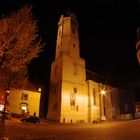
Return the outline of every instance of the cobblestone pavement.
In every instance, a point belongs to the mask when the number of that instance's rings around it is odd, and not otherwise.
[[[18,119],[13,119],[11,120],[6,120],[4,124],[4,126],[1,122],[0,128],[0,132],[2,132],[3,136],[8,138],[8,140],[78,140],[126,140],[139,140],[140,138],[140,120],[127,121],[107,122],[100,123],[94,124],[58,124],[42,120],[40,124],[23,123]]]

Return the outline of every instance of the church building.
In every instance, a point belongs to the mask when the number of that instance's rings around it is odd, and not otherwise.
[[[117,118],[119,114],[118,103],[118,89],[109,85],[91,80],[86,80],[86,69],[85,60],[80,57],[80,47],[78,27],[78,22],[75,14],[71,13],[67,13],[66,15],[62,15],[59,20],[58,25],[58,29],[56,46],[55,59],[52,63],[51,67],[50,86],[49,97],[48,110],[47,119],[62,123],[81,123],[83,122],[88,123],[92,123],[95,121],[105,120],[109,120]]]

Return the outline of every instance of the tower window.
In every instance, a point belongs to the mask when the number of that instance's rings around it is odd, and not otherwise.
[[[76,111],[79,111],[79,107],[80,106],[76,105]]]
[[[77,66],[76,64],[73,64],[74,68],[74,75],[78,75],[78,71]]]
[[[75,47],[75,44],[73,44],[73,47]]]

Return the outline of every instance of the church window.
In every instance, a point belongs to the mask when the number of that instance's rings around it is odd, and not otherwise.
[[[101,86],[100,82],[99,84],[98,82],[98,90],[100,93]]]
[[[77,88],[74,88],[74,93],[77,93]]]
[[[77,88],[74,88],[73,91],[73,93],[70,93],[70,105],[72,110],[75,110],[76,98]]]
[[[96,91],[93,87],[93,105],[96,105]]]
[[[101,97],[103,98],[103,103],[104,115],[106,115],[105,104],[106,104],[105,101],[105,96]]]
[[[75,109],[75,98],[76,98],[74,93],[71,93],[70,96],[70,101],[71,109]]]

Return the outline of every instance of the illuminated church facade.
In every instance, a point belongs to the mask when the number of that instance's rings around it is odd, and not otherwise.
[[[118,104],[118,89],[114,87],[101,83],[91,80],[87,80],[86,75],[86,69],[85,60],[80,57],[80,47],[78,27],[78,22],[75,14],[69,12],[66,16],[62,15],[59,20],[56,47],[55,59],[52,63],[51,67],[50,86],[49,97],[48,110],[47,119],[55,121],[62,123],[76,123],[80,122],[91,123],[95,121],[102,120],[110,120],[118,117],[119,113]]]

